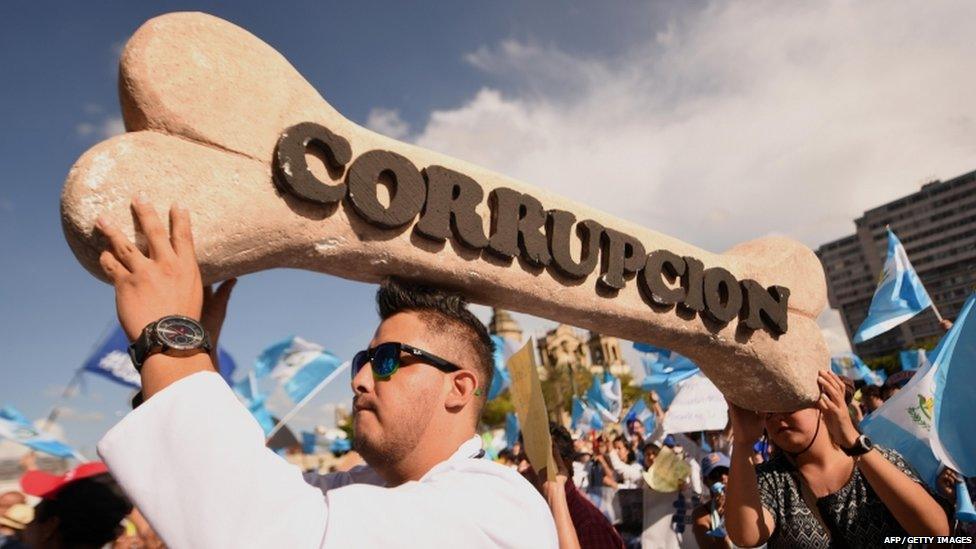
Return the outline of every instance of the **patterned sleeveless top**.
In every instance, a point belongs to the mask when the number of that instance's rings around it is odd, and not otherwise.
[[[770,549],[785,547],[792,549],[807,548],[863,548],[882,547],[886,536],[906,536],[905,531],[882,502],[859,469],[855,468],[851,479],[837,491],[817,500],[816,505],[823,524],[810,509],[802,496],[800,474],[782,453],[777,453],[771,460],[756,466],[757,477],[762,504],[775,518],[775,527],[767,544]],[[917,483],[924,485],[911,465],[896,451],[876,446],[884,457]],[[949,512],[952,508],[927,487],[930,494]]]

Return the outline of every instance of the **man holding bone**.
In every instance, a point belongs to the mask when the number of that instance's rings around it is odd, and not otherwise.
[[[101,217],[96,225],[110,244],[100,257],[101,266],[115,287],[119,320],[133,344],[131,355],[141,374],[144,403],[120,422],[99,442],[99,452],[117,479],[167,544],[174,547],[556,547],[557,541],[553,519],[543,499],[517,472],[486,460],[475,430],[491,381],[491,346],[486,330],[458,297],[427,289],[387,283],[377,295],[382,320],[371,343],[352,360],[356,447],[371,467],[313,479],[316,486],[309,485],[296,469],[265,448],[261,430],[215,371],[205,329],[200,324],[204,298],[187,209],[171,208],[169,232],[146,200],[135,199],[132,210],[149,246],[147,257],[117,228]],[[277,511],[275,521],[265,521],[269,509]]]

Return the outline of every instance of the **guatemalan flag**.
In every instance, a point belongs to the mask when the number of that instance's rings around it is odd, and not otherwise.
[[[899,451],[918,471],[920,475],[931,487],[935,487],[941,462],[967,476],[976,476],[976,432],[969,422],[976,414],[976,400],[972,396],[972,388],[976,383],[976,314],[974,310],[975,294],[969,298],[950,332],[944,336],[933,353],[932,361],[921,368],[903,388],[861,422],[861,429],[876,442]]]
[[[338,357],[327,351],[321,346],[298,337],[290,337],[265,349],[257,359],[254,368],[254,372],[257,378],[270,377],[278,382],[291,400],[297,404],[313,393],[316,388],[333,380],[342,371],[348,367],[349,363],[340,361]]]
[[[603,428],[603,423],[600,417],[600,413],[593,408],[589,406],[576,396],[573,396],[572,402],[571,427],[574,431],[579,431],[585,434],[591,431],[601,431]]]
[[[853,380],[863,380],[866,384],[878,386],[882,386],[887,378],[886,373],[882,370],[872,371],[856,354],[848,352],[832,357],[831,358],[831,370],[835,373],[841,376],[847,377]]]
[[[625,416],[624,422],[625,426],[632,421],[639,421],[643,424],[646,434],[650,435],[656,429],[656,417],[652,411],[648,408],[643,397],[641,397],[635,402]],[[627,434],[627,430],[624,428],[624,434]]]
[[[515,348],[516,343],[509,339],[504,338],[498,335],[491,335],[493,346],[493,365],[494,369],[492,381],[487,398],[490,400],[494,399],[502,393],[510,384],[510,379],[507,364],[509,358],[520,349]]]
[[[28,447],[36,451],[62,458],[75,458],[82,460],[81,456],[71,447],[47,434],[40,431],[31,424],[29,420],[13,407],[5,406],[0,409],[0,438],[4,438]]]
[[[121,326],[116,324],[114,328],[82,366],[82,370],[102,376],[116,383],[136,389],[141,387],[140,375],[136,370],[128,354],[129,341]],[[222,347],[218,352],[220,374],[229,384],[236,368],[234,360]]]
[[[592,384],[586,395],[588,402],[593,409],[599,412],[604,422],[618,422],[622,411],[622,387],[619,379],[606,371],[602,376],[598,374],[593,376]]]
[[[275,421],[265,406],[266,396],[260,393],[255,375],[252,370],[246,378],[232,385],[234,390],[252,415],[262,428],[266,436],[270,434],[275,425]]]
[[[698,374],[700,370],[694,362],[680,354],[664,350],[644,344],[635,343],[634,348],[641,353],[640,357],[645,371],[645,376],[641,383],[642,390],[646,392],[654,391],[659,395],[662,407],[667,408],[673,400],[677,392],[677,386],[683,381]]]
[[[929,353],[922,349],[901,350],[899,356],[901,367],[903,371],[915,371],[921,369],[929,363],[931,358]]]
[[[853,337],[855,343],[863,342],[889,330],[911,318],[933,304],[909,260],[906,252],[896,235],[888,228],[888,248],[887,257],[882,274],[871,303],[867,316]]]

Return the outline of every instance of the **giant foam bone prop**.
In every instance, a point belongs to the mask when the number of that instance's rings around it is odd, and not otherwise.
[[[162,209],[177,201],[191,208],[198,256],[205,283],[276,267],[303,268],[370,283],[392,274],[458,289],[477,302],[516,310],[632,340],[661,344],[692,358],[732,402],[751,409],[791,410],[817,399],[816,371],[828,365],[828,353],[815,319],[826,304],[825,278],[819,261],[809,249],[788,238],[766,237],[714,254],[460,160],[391,139],[355,125],[333,109],[279,53],[247,31],[210,15],[178,12],[147,21],[128,42],[121,59],[119,89],[127,133],[99,143],[83,155],[69,172],[62,196],[62,219],[67,240],[82,265],[105,281],[97,257],[106,244],[92,227],[100,214],[134,235],[130,198],[141,192]],[[613,181],[593,181],[609,188]]]

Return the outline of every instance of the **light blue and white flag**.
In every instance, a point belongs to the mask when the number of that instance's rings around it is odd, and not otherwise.
[[[668,351],[667,355],[659,353],[641,353],[641,358],[645,371],[645,376],[641,383],[642,390],[646,392],[655,391],[658,395],[663,408],[667,410],[677,393],[677,387],[681,382],[698,374],[700,370],[694,362],[680,354]],[[635,349],[639,348],[635,344]]]
[[[574,395],[572,401],[571,428],[575,431],[579,431],[585,434],[591,431],[602,431],[603,427],[603,423],[600,417],[600,413],[580,399]]]
[[[649,435],[654,432],[656,425],[656,416],[647,406],[642,395],[635,402],[625,415],[624,424],[625,426],[632,421],[640,421],[644,427],[645,433]],[[623,431],[625,435],[630,436],[626,428]]]
[[[275,421],[265,406],[266,396],[261,394],[257,385],[256,376],[252,370],[247,377],[233,385],[233,389],[241,399],[252,415],[262,428],[266,437],[271,432],[275,425]]]
[[[586,395],[587,401],[592,408],[600,413],[602,420],[606,422],[619,422],[622,410],[622,387],[619,379],[606,371],[602,376],[598,374],[594,375],[591,385]]]
[[[510,384],[510,379],[507,364],[509,358],[520,349],[515,348],[516,342],[502,337],[498,335],[491,335],[493,346],[493,363],[494,369],[492,381],[488,394],[488,400],[492,400],[499,396]]]
[[[943,338],[936,350],[932,360],[935,372],[935,388],[933,416],[932,447],[935,454],[943,463],[967,477],[976,476],[976,431],[969,422],[976,416],[976,400],[973,396],[973,390],[976,385],[976,292],[967,300],[949,332]]]
[[[862,430],[878,443],[899,450],[929,485],[934,489],[941,462],[967,476],[976,476],[976,433],[968,422],[976,413],[976,399],[972,398],[972,388],[976,380],[976,313],[976,295],[972,295],[965,304],[953,327],[942,339],[932,354],[932,360],[917,371],[906,385],[861,423]]]
[[[508,448],[512,448],[518,441],[520,430],[519,422],[515,413],[513,412],[507,412],[505,420],[505,441]]]
[[[267,376],[277,381],[291,400],[297,404],[302,401],[321,385],[333,380],[347,363],[343,363],[340,359],[317,344],[298,337],[290,337],[271,346],[261,353],[254,366],[255,375],[259,378]]]
[[[141,387],[140,375],[136,370],[128,354],[129,341],[121,326],[116,324],[114,328],[87,360],[83,364],[82,369],[106,378],[116,383],[137,389]],[[221,347],[218,351],[219,373],[229,384],[236,368],[235,360]]]
[[[63,442],[35,428],[27,418],[11,406],[5,406],[0,409],[0,438],[4,438],[28,447],[36,451],[62,458],[73,458],[84,460],[75,450]]]
[[[861,380],[870,385],[882,386],[887,378],[887,374],[882,370],[872,370],[854,353],[849,352],[831,357],[831,370],[838,375],[846,377],[856,381]]]
[[[911,318],[933,304],[909,260],[906,252],[896,235],[888,228],[888,249],[886,262],[866,317],[853,337],[855,343],[863,342],[889,330]]]
[[[899,352],[900,363],[903,371],[915,371],[921,369],[930,362],[930,354],[923,349],[913,349],[909,350],[904,350]]]
[[[633,348],[644,356],[649,356],[657,360],[670,358],[672,352],[668,349],[641,342],[633,342]]]

